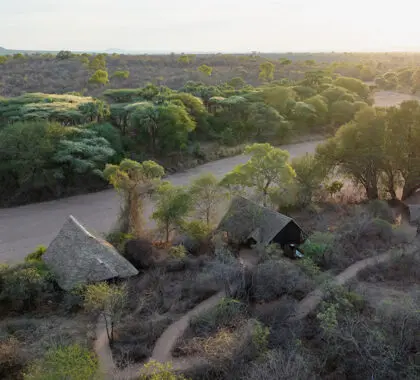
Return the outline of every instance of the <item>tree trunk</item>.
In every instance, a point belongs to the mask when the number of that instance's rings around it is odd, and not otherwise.
[[[377,185],[368,185],[364,188],[366,189],[367,198],[370,200],[374,200],[379,198],[378,189]]]
[[[169,233],[170,235],[169,227],[169,223],[166,223],[166,229],[165,227],[166,232],[165,230],[166,234],[166,243],[170,242],[169,241]]]
[[[128,209],[129,217],[130,232],[136,237],[141,236],[142,231],[142,227],[140,211],[140,202],[138,192],[134,187],[129,193],[129,211]]]

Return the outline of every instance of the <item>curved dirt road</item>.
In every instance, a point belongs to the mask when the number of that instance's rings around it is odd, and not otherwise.
[[[21,261],[26,255],[39,245],[48,245],[58,232],[65,220],[70,214],[74,216],[92,232],[101,233],[109,231],[116,219],[119,209],[119,202],[118,195],[112,189],[101,192],[83,195],[47,202],[34,204],[8,209],[0,209],[0,263],[13,263]],[[228,158],[208,163],[187,171],[169,176],[168,180],[177,185],[186,185],[196,176],[210,171],[217,176],[222,176],[239,164],[247,161],[247,157],[243,155]],[[313,152],[318,142],[306,142],[282,147],[290,152],[291,158]],[[151,205],[146,208],[146,214],[150,213]]]

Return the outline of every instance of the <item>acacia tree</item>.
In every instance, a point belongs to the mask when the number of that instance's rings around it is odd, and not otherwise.
[[[298,194],[300,202],[304,205],[310,202],[312,198],[314,193],[320,188],[321,184],[324,179],[326,175],[326,171],[324,166],[316,159],[314,155],[307,154],[301,157],[295,158],[292,161],[292,166],[295,171],[296,175],[295,180],[298,185],[299,194]]]
[[[89,83],[106,85],[105,84],[109,83],[109,81],[108,72],[105,70],[98,70],[90,77],[89,82]]]
[[[130,106],[128,110],[132,112],[131,117],[131,124],[132,130],[139,140],[143,141],[147,141],[153,153],[165,153],[176,150],[180,150],[187,144],[188,138],[188,134],[194,130],[196,126],[196,121],[192,119],[184,106],[172,103],[156,104],[149,102],[141,102]]]
[[[200,219],[204,219],[207,225],[209,227],[216,213],[216,207],[226,196],[226,194],[221,187],[217,178],[212,173],[208,173],[202,175],[191,182],[190,189],[189,189],[193,203],[193,207]]]
[[[149,193],[157,184],[164,174],[164,168],[153,161],[145,161],[141,163],[128,159],[124,159],[119,165],[114,165],[108,164],[103,172],[104,176],[122,196],[123,200],[123,204],[120,219],[120,228],[121,232],[133,234],[135,236],[140,236],[142,232],[142,200],[145,194]]]
[[[400,107],[392,107],[387,110],[387,130],[388,136],[387,153],[387,157],[392,158],[392,162],[398,170],[404,181],[404,185],[402,199],[405,200],[417,190],[420,186],[420,153],[418,148],[420,143],[420,103],[416,101],[409,101],[401,103]]]
[[[337,132],[334,138],[330,139],[325,143],[317,147],[317,157],[327,168],[332,169],[338,166],[343,173],[349,176],[364,186],[368,199],[376,199],[379,197],[378,186],[378,181],[383,169],[385,128],[381,111],[368,107],[360,111],[356,116],[355,121],[342,126]]]
[[[197,70],[207,76],[210,77],[212,73],[213,69],[213,68],[207,65],[203,64],[204,65],[199,66]]]
[[[191,198],[186,188],[179,186],[175,186],[168,182],[163,182],[157,189],[155,196],[156,203],[155,204],[155,210],[151,217],[157,222],[159,227],[164,233],[166,242],[169,242],[170,236],[173,231],[181,227],[191,209]]]
[[[272,63],[268,61],[261,64],[260,67],[259,79],[263,81],[271,81],[274,79],[274,75],[275,65]]]
[[[283,186],[291,181],[296,176],[295,172],[288,161],[290,156],[288,152],[274,147],[269,144],[254,144],[246,147],[244,153],[251,156],[248,162],[237,166],[229,173],[224,177],[221,183],[226,186],[233,185],[237,185],[248,188],[252,188],[263,197],[263,204],[267,205],[267,199],[270,188],[274,186]]]
[[[114,329],[116,324],[120,321],[124,307],[127,301],[127,290],[125,284],[121,285],[114,285],[112,286],[104,282],[98,284],[88,285],[85,290],[84,295],[84,306],[88,311],[97,312],[104,318],[107,334],[110,344],[112,345],[114,341]]]

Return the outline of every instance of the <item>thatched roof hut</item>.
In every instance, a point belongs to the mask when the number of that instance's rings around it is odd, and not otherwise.
[[[51,243],[43,256],[43,260],[53,273],[60,287],[65,290],[70,290],[80,285],[99,282],[115,278],[123,278],[137,275],[138,271],[125,258],[120,255],[112,245],[88,232],[72,215],[67,220],[55,239]]]
[[[229,208],[219,225],[217,229],[228,233],[229,240],[239,243],[248,243],[253,242],[259,244],[267,245],[271,243],[276,243],[282,246],[289,244],[301,244],[304,240],[302,230],[293,219],[275,211],[259,205],[245,198],[238,196],[233,199]]]

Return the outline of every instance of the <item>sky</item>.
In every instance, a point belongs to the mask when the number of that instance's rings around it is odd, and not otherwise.
[[[265,52],[396,51],[420,51],[420,26],[418,19],[420,0],[349,0],[345,2],[338,0],[142,0],[0,0],[0,46],[10,49],[94,51],[112,48],[140,51],[181,52]]]

